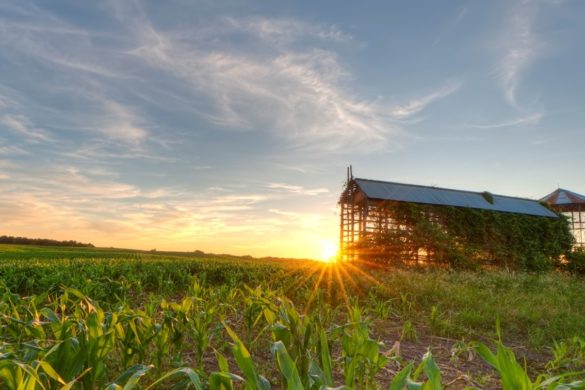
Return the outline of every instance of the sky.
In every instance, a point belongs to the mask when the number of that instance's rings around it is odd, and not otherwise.
[[[538,199],[560,187],[584,194],[585,138],[585,2],[576,0],[414,1],[156,1],[57,1],[3,0],[0,4],[0,234],[91,242],[98,246],[313,258],[338,240],[339,222],[337,202],[349,163],[357,177],[480,191]]]

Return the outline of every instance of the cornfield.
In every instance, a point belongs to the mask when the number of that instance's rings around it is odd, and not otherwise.
[[[400,343],[416,338],[423,328],[441,335],[453,331],[448,308],[432,301],[428,315],[419,319],[426,310],[415,290],[403,290],[395,297],[384,289],[383,276],[364,272],[363,279],[348,281],[338,266],[310,264],[243,263],[232,260],[221,261],[131,256],[122,258],[90,259],[19,258],[15,255],[0,262],[0,385],[8,389],[152,389],[162,388],[229,389],[404,389],[481,388],[500,386],[506,389],[584,389],[585,343],[577,334],[554,343],[552,358],[541,372],[531,372],[503,342],[500,328],[514,330],[495,317],[488,326],[496,331],[493,343],[466,342],[460,347],[482,360],[493,370],[495,381],[483,383],[473,378],[447,382],[432,350],[422,351],[419,359],[410,362],[400,354]],[[376,336],[380,319],[403,324],[392,345]],[[575,279],[577,289],[583,283]]]

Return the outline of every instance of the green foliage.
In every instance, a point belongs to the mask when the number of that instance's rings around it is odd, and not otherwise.
[[[350,323],[335,329],[336,334],[341,338],[343,365],[346,385],[353,388],[368,388],[373,386],[375,376],[387,363],[388,359],[382,352],[383,344],[371,338],[369,327],[362,316],[361,310],[356,306],[352,306],[349,311]]]
[[[547,368],[554,371],[565,370],[576,370],[585,366],[585,339],[577,336],[572,337],[572,338],[558,342],[555,342],[552,348],[553,355],[553,359],[547,363]]]
[[[486,191],[485,190],[482,194],[483,198],[489,203],[492,204],[494,203],[494,199],[492,194],[490,192]]]
[[[478,343],[476,349],[477,353],[491,366],[498,372],[503,390],[516,390],[520,389],[525,390],[550,389],[562,390],[573,389],[585,389],[585,381],[577,381],[567,382],[565,379],[585,374],[585,371],[577,372],[569,372],[559,375],[553,375],[543,374],[539,375],[535,381],[531,380],[524,367],[519,364],[513,351],[504,345],[502,342],[499,330],[499,322],[498,325],[498,340],[496,353],[492,352],[485,344]]]
[[[234,331],[228,326],[224,324],[226,330],[233,341],[232,348],[232,352],[239,367],[243,371],[246,383],[246,390],[263,390],[270,389],[270,385],[267,379],[257,373],[253,360],[247,348]]]
[[[562,263],[562,265],[565,269],[574,274],[581,275],[585,275],[585,248],[580,248],[568,253],[565,257],[565,263]]]
[[[509,213],[441,206],[416,204],[400,202],[387,203],[385,211],[394,223],[387,229],[358,244],[359,253],[367,260],[397,264],[411,263],[420,257],[438,264],[443,264],[456,268],[474,268],[481,264],[495,265],[511,269],[534,271],[544,271],[550,269],[560,260],[561,256],[570,251],[573,241],[566,218],[561,215],[557,218],[548,218]]]
[[[413,372],[414,365],[411,363],[402,369],[394,378],[389,386],[389,390],[401,390],[406,388],[408,390],[442,390],[441,373],[430,351],[427,351],[418,367]],[[427,381],[419,381],[419,377],[423,371],[427,378]]]
[[[278,364],[279,368],[285,379],[285,382],[289,390],[294,390],[299,389],[304,387],[300,377],[295,363],[291,357],[288,353],[282,341],[278,341],[273,344],[272,349],[273,353],[276,357]]]
[[[411,320],[406,320],[403,325],[401,335],[401,340],[413,341],[417,341],[418,337],[417,334],[416,329]]]

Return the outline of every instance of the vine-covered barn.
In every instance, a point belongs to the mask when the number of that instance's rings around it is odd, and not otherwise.
[[[340,249],[345,261],[358,259],[389,263],[420,263],[433,262],[454,265],[483,262],[530,269],[559,257],[571,244],[571,238],[566,222],[544,204],[535,200],[492,194],[488,192],[475,192],[358,178],[354,178],[349,167],[347,180],[339,200],[341,211],[340,236]]]

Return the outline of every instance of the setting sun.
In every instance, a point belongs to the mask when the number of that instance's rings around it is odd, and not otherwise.
[[[328,240],[326,241],[322,241],[321,246],[322,246],[321,251],[321,256],[320,260],[324,262],[331,262],[335,261],[336,258],[338,253],[338,246],[334,241]]]

